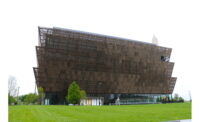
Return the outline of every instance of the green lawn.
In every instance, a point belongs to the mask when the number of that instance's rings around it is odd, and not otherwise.
[[[172,104],[160,104],[138,105],[131,105],[109,106],[71,106],[57,105],[45,106],[35,105],[13,106],[9,106],[9,122],[95,122],[111,122],[109,121],[116,122],[157,122],[171,120],[187,119],[191,119],[191,103],[174,103]]]

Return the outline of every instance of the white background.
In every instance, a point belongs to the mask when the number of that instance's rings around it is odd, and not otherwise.
[[[36,67],[36,54],[35,47],[38,43],[38,26],[53,27],[53,26],[78,30],[115,36],[148,42],[151,42],[153,34],[155,34],[159,41],[159,45],[173,48],[170,62],[175,62],[173,76],[178,78],[175,88],[174,93],[177,93],[186,99],[189,99],[189,91],[191,91],[193,102],[193,110],[198,109],[194,106],[198,106],[200,97],[198,87],[199,87],[200,63],[199,57],[200,55],[200,46],[198,42],[200,39],[200,19],[199,17],[200,5],[197,1],[187,0],[189,1],[177,0],[145,0],[131,1],[101,0],[97,1],[93,0],[82,0],[62,1],[58,0],[54,1],[46,0],[34,1],[23,0],[15,0],[1,2],[0,7],[0,27],[1,32],[0,45],[0,98],[0,104],[4,106],[0,108],[2,117],[0,117],[3,121],[7,121],[7,81],[9,75],[15,76],[20,87],[20,94],[26,94],[34,91],[35,85],[35,81],[32,67]]]

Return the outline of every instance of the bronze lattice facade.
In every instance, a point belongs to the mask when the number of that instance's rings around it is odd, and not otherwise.
[[[147,43],[138,41],[103,35],[84,32],[66,29],[56,28],[47,28],[39,27],[39,46],[36,46],[37,59],[38,65],[34,70],[37,87],[43,87],[47,97],[54,103],[58,104],[63,103],[69,85],[72,81],[76,81],[79,85],[81,89],[85,90],[88,96],[99,96],[108,97],[107,102],[109,102],[109,98],[116,98],[116,95],[121,95],[146,94],[172,94],[176,82],[176,78],[171,76],[172,74],[174,63],[169,61],[172,49],[170,48],[162,47],[151,43]]]

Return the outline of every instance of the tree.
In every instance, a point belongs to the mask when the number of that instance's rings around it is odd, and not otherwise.
[[[86,97],[86,93],[85,90],[81,90],[80,93],[81,99],[85,98]]]
[[[8,81],[8,104],[10,105],[14,103],[15,105],[17,103],[15,97],[16,99],[16,97],[18,94],[18,89],[16,81],[16,78],[13,76],[9,76]]]
[[[189,91],[189,93],[190,103],[192,100],[191,95],[191,91]]]
[[[16,78],[13,76],[9,76],[8,81],[8,96],[11,96],[16,97],[17,95],[18,90],[17,85]]]
[[[28,94],[19,96],[19,99],[20,103],[18,104],[25,104],[25,100],[27,95]]]
[[[25,99],[25,102],[28,104],[33,104],[37,102],[38,96],[36,94],[32,93],[31,93],[27,95]]]
[[[38,87],[38,100],[39,104],[43,104],[44,96],[44,91],[42,87]]]
[[[176,92],[174,95],[174,101],[178,102],[179,100],[179,96]]]
[[[19,99],[21,102],[25,102],[25,99],[27,95],[21,95],[20,97],[19,95]]]
[[[16,103],[16,101],[14,97],[12,96],[8,96],[8,101],[9,105]]]
[[[68,102],[72,104],[79,104],[80,102],[81,95],[80,94],[80,86],[79,88],[78,83],[77,85],[75,81],[71,83],[68,89],[68,93],[66,99],[67,97]]]
[[[179,102],[184,102],[184,99],[181,97],[179,97]]]

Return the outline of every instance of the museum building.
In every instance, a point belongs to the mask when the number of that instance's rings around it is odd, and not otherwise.
[[[37,63],[37,67],[33,67],[37,87],[43,87],[45,94],[45,99],[50,104],[66,104],[65,97],[69,86],[74,80],[79,85],[81,90],[85,90],[88,96],[86,97],[103,98],[103,104],[114,104],[118,98],[120,100],[120,104],[155,103],[159,101],[157,100],[164,96],[169,98],[173,92],[176,81],[176,77],[172,77],[172,73],[174,65],[174,62],[170,62],[170,57],[172,50],[171,48],[163,47],[156,44],[134,40],[117,37],[86,32],[53,27],[54,28],[39,27],[39,43],[36,47]]]

